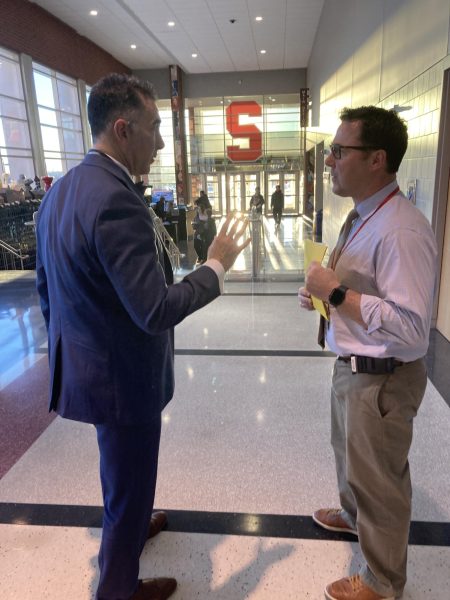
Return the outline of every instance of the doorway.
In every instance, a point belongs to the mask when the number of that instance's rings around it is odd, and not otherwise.
[[[437,320],[436,327],[445,338],[450,341],[450,312],[448,308],[450,300],[450,178],[449,180],[448,195],[447,204],[442,255],[439,292],[438,309]]]
[[[300,203],[299,172],[272,172],[252,171],[217,173],[191,176],[191,189],[192,197],[196,198],[199,194],[200,189],[205,189],[213,209],[213,213],[217,216],[222,216],[233,210],[244,213],[249,210],[250,201],[256,187],[260,187],[260,193],[264,196],[265,202],[263,213],[271,215],[270,204],[271,196],[275,189],[276,185],[280,185],[284,195],[284,215],[298,215]]]
[[[286,215],[299,215],[299,180],[298,173],[294,172],[275,172],[275,173],[266,173],[266,185],[267,197],[265,197],[266,203],[266,214],[271,214],[270,207],[271,194],[275,191],[276,185],[280,185],[282,191],[284,195],[284,208],[283,213]]]
[[[222,187],[222,192],[225,191],[225,197],[223,197],[221,202],[223,209],[223,214],[235,210],[239,212],[244,213],[249,210],[251,198],[255,192],[255,187],[261,187],[260,178],[260,172],[240,172],[238,173],[229,173],[222,176],[225,180],[225,188]]]

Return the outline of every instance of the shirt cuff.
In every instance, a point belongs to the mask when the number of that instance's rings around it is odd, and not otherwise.
[[[216,259],[209,259],[201,266],[207,266],[211,268],[216,274],[218,278],[219,282],[220,293],[223,294],[224,288],[224,284],[225,270],[222,264]]]

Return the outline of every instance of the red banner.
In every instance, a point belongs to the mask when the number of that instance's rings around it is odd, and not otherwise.
[[[230,160],[238,162],[246,162],[258,160],[262,155],[262,133],[256,125],[252,124],[241,124],[240,119],[241,115],[256,117],[262,116],[262,107],[255,101],[234,101],[226,108],[226,118],[227,130],[233,138],[247,138],[249,141],[249,148],[242,148],[238,145],[227,146],[227,155]]]

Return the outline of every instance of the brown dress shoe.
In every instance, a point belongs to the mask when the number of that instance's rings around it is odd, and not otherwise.
[[[319,509],[313,513],[312,517],[316,524],[327,530],[342,533],[348,533],[358,536],[357,530],[349,526],[347,522],[343,518],[343,509]]]
[[[166,513],[162,511],[157,511],[152,513],[149,529],[148,539],[155,537],[167,524],[168,519]]]
[[[354,575],[339,580],[328,585],[325,590],[325,595],[328,600],[395,600],[393,595],[389,597],[381,596],[365,584],[361,579],[359,575]]]
[[[136,591],[130,599],[131,600],[165,600],[171,596],[177,587],[177,581],[172,578],[155,578],[149,579],[139,580],[138,587]]]

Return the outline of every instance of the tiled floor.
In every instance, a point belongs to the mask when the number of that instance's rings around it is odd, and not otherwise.
[[[316,315],[298,310],[296,294],[302,271],[302,256],[290,276],[298,281],[227,281],[225,295],[178,326],[176,333],[176,395],[164,413],[156,506],[169,510],[169,529],[147,544],[141,560],[141,576],[166,575],[178,577],[179,587],[173,599],[264,600],[322,599],[326,583],[355,570],[361,559],[358,545],[351,536],[340,536],[317,529],[309,516],[316,507],[338,503],[333,458],[329,443],[328,395],[333,358],[315,345]],[[0,599],[4,600],[92,600],[97,578],[96,557],[100,538],[101,498],[98,476],[98,456],[94,427],[49,416],[46,412],[47,366],[45,352],[45,333],[34,289],[34,273],[0,276],[0,475]],[[428,358],[431,379],[416,424],[411,460],[414,499],[409,558],[409,578],[405,600],[447,600],[450,596],[450,441],[450,394],[449,343],[434,330]],[[187,247],[183,268],[191,268],[192,251]],[[291,259],[299,253],[292,243]]]

